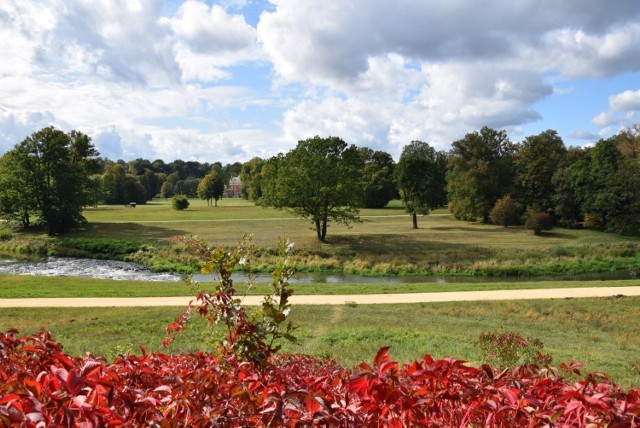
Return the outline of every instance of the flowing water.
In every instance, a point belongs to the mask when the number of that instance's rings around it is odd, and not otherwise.
[[[74,258],[47,257],[40,259],[20,260],[0,259],[0,273],[27,275],[56,276],[74,276],[121,280],[172,281],[180,281],[185,277],[175,273],[161,273],[153,272],[141,265],[133,263],[120,261]],[[354,275],[326,273],[305,273],[299,272],[291,279],[290,283],[361,283],[384,284],[421,283],[429,282],[442,283],[470,283],[539,281],[551,279],[558,280],[579,280],[586,281],[612,279],[630,279],[629,272],[614,272],[598,274],[590,274],[570,275],[559,277],[474,277],[402,276],[366,277]],[[216,275],[194,275],[195,279],[200,282],[211,282],[216,280]],[[271,282],[270,274],[255,274],[254,282]],[[232,277],[236,281],[248,281],[248,274],[239,272]]]

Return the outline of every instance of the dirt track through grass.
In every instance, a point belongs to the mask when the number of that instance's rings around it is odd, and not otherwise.
[[[445,302],[481,301],[548,299],[561,299],[595,297],[628,296],[640,296],[640,286],[624,287],[565,288],[557,289],[496,290],[486,291],[386,294],[334,295],[294,295],[289,298],[291,304],[298,305],[391,304]],[[185,306],[192,300],[193,296],[183,297],[140,297],[118,298],[92,298],[88,297],[68,298],[54,298],[0,299],[0,307],[149,307],[172,306]],[[242,300],[245,305],[261,305],[262,296],[246,296]]]

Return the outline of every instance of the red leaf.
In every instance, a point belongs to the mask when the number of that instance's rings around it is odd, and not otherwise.
[[[75,370],[71,370],[67,375],[65,380],[66,384],[66,388],[69,393],[73,395],[77,395],[84,385],[84,381],[81,377],[76,374]]]
[[[96,373],[103,365],[99,362],[94,360],[90,360],[85,363],[82,368],[80,372],[80,376],[85,377],[90,377]]]
[[[518,395],[521,391],[517,389],[505,389],[501,391],[500,392],[506,397],[509,402],[510,406],[517,407],[518,401]]]
[[[29,377],[25,377],[23,381],[25,387],[35,396],[40,398],[42,386],[41,385],[38,381],[33,379]]]
[[[387,347],[383,347],[379,349],[374,359],[374,365],[379,367],[382,363],[387,362],[391,359],[390,358],[387,354],[387,353],[390,348],[388,345]]]
[[[364,374],[359,377],[352,377],[349,384],[349,392],[353,393],[359,396],[364,396],[368,395],[368,391],[369,387],[368,382]]]

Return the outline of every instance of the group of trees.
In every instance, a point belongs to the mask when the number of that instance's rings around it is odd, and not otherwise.
[[[640,126],[636,125],[592,146],[580,148],[566,148],[560,136],[553,129],[528,137],[519,145],[510,141],[505,131],[485,127],[453,142],[450,152],[437,151],[426,142],[414,141],[404,147],[397,165],[387,153],[347,145],[337,137],[323,138],[317,137],[299,142],[297,147],[285,155],[281,154],[263,162],[253,159],[245,175],[253,180],[248,194],[265,205],[288,210],[301,217],[310,219],[315,226],[318,238],[324,242],[328,221],[348,224],[359,220],[359,207],[384,207],[397,193],[401,196],[407,212],[411,213],[413,228],[418,228],[417,216],[446,205],[455,217],[461,220],[491,222],[502,225],[523,224],[537,233],[556,224],[568,227],[585,226],[591,228],[625,232],[640,230]]]
[[[550,130],[528,137],[520,144],[511,143],[503,132],[484,128],[480,131],[468,134],[462,139],[453,143],[448,162],[447,185],[449,208],[456,218],[466,220],[482,220],[507,225],[522,222],[525,217],[543,219],[547,217],[557,224],[567,227],[575,227],[582,224],[587,227],[622,232],[640,230],[640,126],[636,125],[607,139],[601,139],[593,146],[567,148],[556,131]]]
[[[46,224],[52,234],[66,230],[82,221],[82,206],[99,203],[118,204],[133,202],[142,204],[156,195],[168,198],[177,194],[205,199],[216,206],[231,177],[240,176],[242,196],[259,204],[288,210],[313,222],[319,240],[324,241],[330,221],[347,225],[359,220],[359,208],[382,208],[392,199],[401,197],[414,227],[418,227],[417,216],[446,205],[457,219],[509,225],[524,223],[528,217],[537,231],[554,223],[568,227],[584,226],[622,232],[640,230],[640,126],[636,125],[590,147],[567,148],[556,131],[550,130],[526,138],[519,144],[510,141],[505,131],[485,127],[453,142],[450,152],[437,151],[426,142],[414,141],[404,147],[397,165],[388,153],[347,144],[338,137],[316,137],[301,141],[292,151],[266,159],[256,157],[244,163],[227,164],[174,161],[170,163],[138,159],[127,162],[101,159],[86,135],[75,131],[66,134],[54,128],[46,128],[33,134],[0,158],[0,215],[7,220],[20,222],[26,228],[34,216]]]
[[[100,159],[101,167],[99,173],[92,178],[95,182],[95,192],[93,200],[97,203],[102,202],[108,204],[123,204],[131,202],[143,204],[158,195],[167,199],[179,194],[192,198],[199,197],[208,201],[217,201],[224,195],[225,185],[230,178],[239,175],[242,164],[238,162],[223,166],[219,161],[212,164],[178,160],[168,163],[161,160],[150,161],[145,159],[136,159],[126,163],[121,160],[115,162],[105,159]]]
[[[25,227],[29,226],[34,217],[44,224],[50,234],[62,233],[83,222],[82,208],[90,203],[92,183],[88,177],[98,169],[97,157],[98,153],[86,135],[76,131],[65,133],[52,127],[48,127],[36,132],[22,141],[0,158],[0,214],[5,220],[18,222]]]

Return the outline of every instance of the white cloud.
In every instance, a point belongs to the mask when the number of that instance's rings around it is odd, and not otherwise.
[[[640,90],[632,91],[633,90],[628,90],[618,94],[614,95],[610,97],[609,102],[610,106],[613,111],[636,111],[640,110]]]
[[[392,154],[412,139],[423,139],[443,148],[465,133],[485,125],[519,131],[522,124],[543,119],[533,106],[554,93],[554,88],[543,82],[547,72],[560,71],[564,79],[577,76],[606,76],[638,68],[640,63],[640,26],[636,23],[640,13],[634,1],[619,2],[613,8],[609,2],[593,0],[587,4],[525,1],[510,3],[487,1],[480,7],[469,1],[432,1],[428,3],[406,0],[392,3],[376,0],[358,0],[347,3],[335,0],[274,0],[275,10],[262,15],[257,32],[281,82],[300,82],[313,94],[285,112],[283,124],[285,138],[306,137],[318,133],[337,134],[363,145],[374,140],[379,145],[390,145]]]
[[[255,30],[247,24],[241,15],[228,15],[222,7],[214,5],[210,8],[204,3],[198,1],[190,0],[182,4],[174,18],[170,19],[170,26],[179,39],[187,43],[194,51],[207,53],[236,52],[250,48],[253,44],[255,39]]]
[[[441,147],[484,125],[521,132],[522,125],[543,119],[538,109],[540,100],[563,93],[576,77],[602,78],[640,71],[640,10],[636,0],[523,0],[515,2],[488,0],[481,5],[470,0],[349,0],[273,0],[267,5],[255,0],[181,1],[167,7],[157,0],[6,0],[0,3],[0,92],[0,152],[38,128],[52,124],[67,130],[73,128],[89,132],[105,156],[129,157],[201,159],[265,157],[294,146],[297,140],[317,135],[337,135],[348,141],[399,154],[401,147],[417,138]],[[594,118],[593,123],[607,130],[637,120],[640,92],[636,86],[610,96],[610,109]],[[554,89],[547,79],[552,74],[562,83]],[[273,121],[282,127],[280,136],[273,131]],[[265,111],[269,121],[255,116]],[[257,27],[250,26],[260,15]]]
[[[613,95],[609,97],[609,110],[605,112],[600,113],[592,119],[592,123],[603,128],[599,134],[604,135],[612,130],[617,131],[628,128],[637,123],[640,116],[640,90],[634,91],[628,90],[621,93]]]
[[[547,58],[550,64],[556,67],[567,77],[592,77],[601,78],[614,75],[621,72],[640,70],[640,23],[629,23],[618,28],[614,28],[604,34],[590,34],[581,29],[564,28],[545,34],[543,39],[544,43],[539,54],[541,58]]]
[[[0,154],[13,148],[18,143],[22,141],[25,137],[42,128],[50,125],[55,122],[55,117],[51,112],[47,111],[43,112],[31,111],[25,111],[17,113],[7,111],[4,109],[0,108]]]

